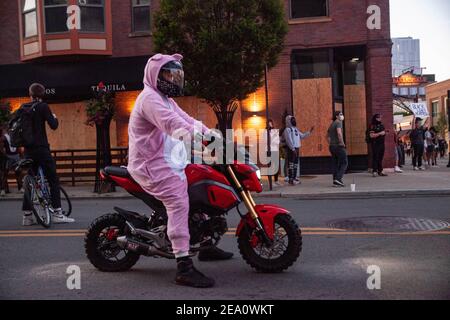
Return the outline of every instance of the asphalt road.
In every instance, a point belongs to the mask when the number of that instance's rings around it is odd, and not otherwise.
[[[48,232],[39,226],[21,227],[20,203],[13,201],[0,202],[0,299],[174,299],[195,300],[218,299],[450,299],[450,228],[429,232],[353,232],[349,230],[334,230],[329,223],[336,219],[356,217],[391,216],[434,219],[450,222],[450,197],[428,197],[424,198],[400,198],[337,200],[302,200],[271,198],[257,198],[258,203],[272,203],[279,204],[292,211],[293,216],[303,230],[303,250],[297,263],[282,274],[260,274],[251,269],[239,255],[234,235],[225,235],[220,247],[235,253],[234,259],[222,262],[196,262],[198,269],[216,279],[216,287],[208,289],[196,289],[176,286],[173,282],[175,268],[174,261],[143,257],[132,270],[122,273],[104,273],[96,270],[85,257],[83,243],[83,232],[94,218],[111,211],[114,206],[145,212],[147,207],[138,200],[109,199],[105,200],[74,200],[74,216],[77,220],[75,224],[54,226]],[[68,277],[67,268],[72,265],[79,266],[81,271],[81,290],[69,290],[66,284]],[[367,289],[368,267],[374,265],[380,268],[380,289]],[[239,216],[233,211],[229,217],[229,228],[236,228]]]

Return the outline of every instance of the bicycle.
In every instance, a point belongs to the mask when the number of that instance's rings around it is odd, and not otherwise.
[[[52,221],[52,214],[55,212],[51,205],[51,195],[47,180],[45,178],[42,167],[38,167],[37,173],[34,173],[31,169],[34,160],[28,159],[20,160],[16,166],[16,171],[21,170],[27,170],[28,174],[23,179],[23,185],[25,192],[24,199],[29,203],[33,213],[36,218],[37,222],[46,228],[50,228]],[[69,216],[72,211],[72,206],[71,201],[66,191],[60,186],[62,215]]]

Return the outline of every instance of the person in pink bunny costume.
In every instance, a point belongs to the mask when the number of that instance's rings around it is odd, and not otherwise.
[[[172,248],[177,260],[177,272],[175,280],[176,284],[198,287],[210,287],[214,285],[214,280],[205,276],[195,268],[189,254],[190,244],[190,237],[188,225],[189,203],[187,180],[185,173],[185,168],[188,163],[187,153],[183,142],[175,138],[181,131],[192,136],[197,133],[206,133],[210,130],[183,111],[172,98],[183,95],[184,73],[181,61],[183,57],[179,54],[170,55],[156,54],[149,59],[144,72],[144,90],[139,94],[130,117],[129,128],[129,154],[128,171],[135,181],[139,183],[144,190],[162,202],[166,209],[168,217],[167,234],[172,244]],[[215,247],[201,252],[199,256],[199,260],[221,260],[231,258],[232,254]]]

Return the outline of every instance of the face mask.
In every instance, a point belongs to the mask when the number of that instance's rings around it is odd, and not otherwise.
[[[344,121],[344,116],[342,115],[340,115],[339,118],[340,121]]]
[[[169,97],[178,97],[183,95],[183,91],[180,87],[173,83],[167,81],[163,79],[158,79],[157,83],[157,87],[160,92]]]
[[[291,119],[291,122],[292,126],[296,126],[296,120],[295,119]]]

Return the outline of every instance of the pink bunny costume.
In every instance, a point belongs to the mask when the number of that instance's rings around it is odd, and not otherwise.
[[[190,238],[188,226],[189,201],[187,187],[187,182],[184,170],[188,162],[187,155],[183,142],[172,137],[181,129],[194,135],[194,127],[199,131],[206,132],[208,129],[183,111],[173,99],[167,97],[157,89],[157,80],[161,67],[168,62],[177,60],[181,62],[182,56],[178,54],[170,55],[157,54],[150,58],[145,69],[144,78],[144,90],[139,94],[130,117],[128,133],[129,137],[129,157],[128,170],[133,178],[139,183],[144,190],[159,200],[163,202],[168,214],[168,236],[171,241],[174,253],[178,256],[187,255],[190,247],[189,242]]]

